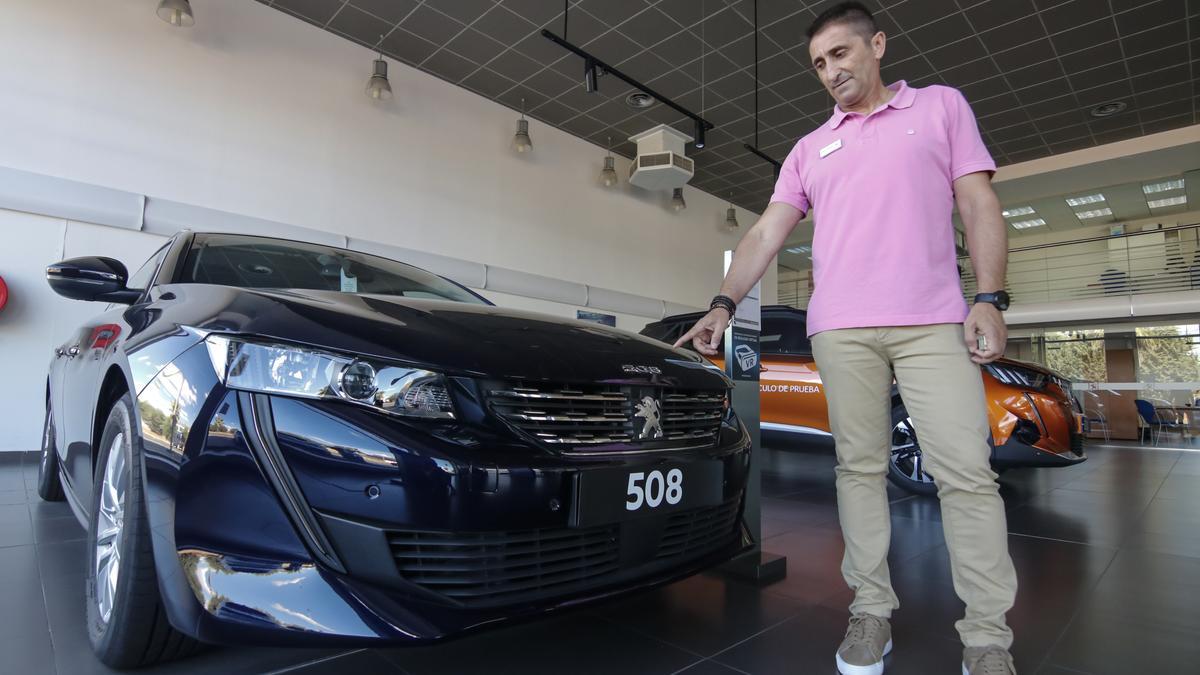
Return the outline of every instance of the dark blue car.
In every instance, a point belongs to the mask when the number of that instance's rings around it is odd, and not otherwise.
[[[117,260],[95,257],[69,259],[47,268],[49,285],[68,298],[111,303],[56,350],[49,369],[39,491],[45,500],[65,499],[89,534],[86,593],[87,626],[97,655],[110,666],[131,667],[179,657],[203,642],[255,644],[420,643],[677,579],[732,557],[748,545],[740,521],[749,455],[749,436],[728,406],[730,381],[702,358],[640,336],[592,324],[500,309],[451,281],[413,267],[365,253],[279,239],[184,232],[171,239],[131,278]]]

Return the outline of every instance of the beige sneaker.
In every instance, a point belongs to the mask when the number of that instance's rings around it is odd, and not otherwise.
[[[837,650],[836,661],[838,672],[842,675],[880,675],[884,672],[883,659],[892,649],[890,625],[886,619],[868,614],[858,614],[851,617],[845,638]]]
[[[992,645],[984,647],[969,647],[964,650],[962,669],[963,675],[1015,675],[1016,673],[1012,657],[1006,648],[996,645]]]

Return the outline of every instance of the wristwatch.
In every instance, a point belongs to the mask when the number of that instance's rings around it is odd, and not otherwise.
[[[974,303],[988,303],[994,305],[998,310],[1005,311],[1009,308],[1010,302],[1009,294],[1003,290],[992,293],[980,293],[974,296]]]

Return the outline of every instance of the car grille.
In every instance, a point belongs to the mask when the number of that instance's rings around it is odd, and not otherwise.
[[[657,449],[667,449],[701,440],[710,441],[716,437],[724,412],[726,394],[725,390],[680,390],[650,387],[521,385],[489,387],[488,396],[491,409],[497,416],[543,443],[565,446],[586,446],[654,442]],[[640,412],[646,397],[654,399],[660,407],[661,435],[651,434],[642,439],[646,412]]]
[[[431,591],[467,604],[486,604],[504,600],[510,596],[558,590],[568,592],[574,587],[613,572],[618,568],[619,549],[616,525],[578,530],[562,529],[509,532],[454,533],[405,531],[389,533],[388,539],[400,576]]]
[[[738,511],[738,502],[734,500],[723,504],[675,514],[670,517],[662,538],[657,556],[661,558],[686,557],[708,550],[727,539],[731,530],[734,526]]]
[[[1083,454],[1083,445],[1084,439],[1083,435],[1072,431],[1070,434],[1070,451],[1078,456]]]
[[[739,498],[722,504],[669,515],[658,546],[646,560],[621,564],[620,525],[612,525],[581,529],[549,529],[518,531],[463,533],[400,531],[386,533],[399,574],[408,581],[465,606],[495,606],[555,596],[564,596],[610,583],[617,574],[651,563],[660,569],[699,558],[728,544],[736,532]]]

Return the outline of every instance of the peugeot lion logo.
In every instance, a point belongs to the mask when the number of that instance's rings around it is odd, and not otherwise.
[[[636,410],[635,417],[641,418],[645,420],[643,427],[639,436],[639,440],[662,438],[663,432],[660,417],[661,410],[659,402],[651,396],[644,396],[640,403],[636,404]]]

